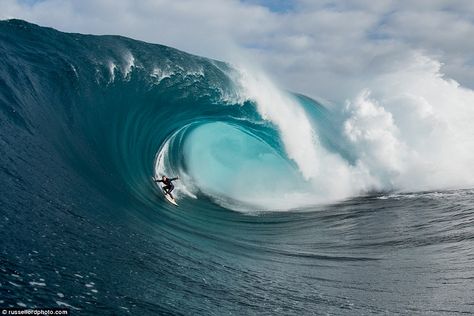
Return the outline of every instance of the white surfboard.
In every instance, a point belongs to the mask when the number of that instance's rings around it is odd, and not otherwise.
[[[165,197],[167,200],[168,201],[172,204],[176,206],[178,206],[178,205],[175,199],[173,198],[168,194],[166,194],[162,189],[162,193],[163,192]]]

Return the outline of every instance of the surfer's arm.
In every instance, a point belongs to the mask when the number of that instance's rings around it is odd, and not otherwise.
[[[171,178],[170,181],[178,180],[180,178],[178,177],[174,177],[176,178]]]
[[[164,182],[162,180],[158,180],[154,179],[155,184],[156,183],[161,182]]]

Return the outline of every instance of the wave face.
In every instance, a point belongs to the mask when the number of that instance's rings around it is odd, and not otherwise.
[[[121,37],[68,34],[16,20],[0,21],[0,129],[1,281],[0,306],[63,306],[88,313],[203,314],[347,314],[382,313],[471,312],[473,236],[468,224],[474,220],[472,190],[460,190],[395,194],[392,190],[418,190],[467,187],[473,182],[472,112],[472,92],[436,75],[437,66],[412,70],[412,81],[385,76],[378,78],[381,88],[364,92],[341,109],[328,108],[309,98],[279,90],[263,75],[159,45],[153,45]],[[164,174],[180,177],[175,190],[180,208],[167,204],[151,178]],[[419,94],[409,93],[405,86],[428,76]],[[321,204],[375,191],[380,193],[327,206]],[[438,111],[436,104],[445,102],[452,95],[451,111]],[[435,143],[460,154],[455,157],[443,152]],[[437,99],[433,90],[444,91]],[[405,110],[416,114],[406,117]]]

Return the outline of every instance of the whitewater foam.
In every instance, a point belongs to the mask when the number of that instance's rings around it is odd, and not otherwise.
[[[117,66],[114,62],[110,61],[108,63],[108,67],[110,75],[109,83],[110,83],[114,82],[115,78],[115,72],[117,68]]]
[[[370,90],[364,91],[352,101],[349,101],[344,114],[348,116],[345,125],[345,132],[353,151],[357,153],[358,159],[379,181],[379,189],[394,188],[404,190],[419,190],[467,187],[474,185],[474,142],[472,137],[474,133],[474,91],[460,86],[457,82],[443,77],[440,64],[428,58],[420,56],[406,69],[382,75],[372,82]]]
[[[304,177],[308,179],[315,177],[318,173],[318,149],[317,137],[306,115],[303,110],[292,97],[276,87],[262,72],[251,72],[247,69],[240,67],[238,81],[241,87],[243,96],[256,102],[257,109],[263,119],[268,120],[275,124],[281,135],[284,145],[289,157],[297,163]]]
[[[154,83],[159,84],[163,79],[170,78],[173,74],[174,76],[174,72],[169,69],[164,69],[166,70],[160,69],[162,68],[155,67],[152,72],[150,76],[155,79]]]
[[[353,162],[327,147],[319,141],[315,126],[320,126],[320,122],[304,110],[300,103],[277,87],[262,73],[239,68],[238,85],[242,98],[254,101],[262,118],[273,123],[279,132],[288,157],[296,163],[307,184],[307,191],[293,192],[288,197],[294,205],[311,204],[343,199],[355,195],[376,191],[417,191],[433,189],[460,188],[474,186],[474,139],[474,92],[443,76],[438,62],[423,56],[418,56],[405,69],[375,76],[359,94],[347,100],[345,104],[333,105],[331,113],[342,123],[335,128],[340,132],[339,137],[354,158]]]
[[[127,78],[129,78],[129,76],[134,66],[135,68],[135,58],[131,52],[127,52],[124,57],[125,63],[123,69],[123,75],[124,79]]]

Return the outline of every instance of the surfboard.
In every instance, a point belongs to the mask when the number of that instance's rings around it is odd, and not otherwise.
[[[162,190],[163,193],[167,201],[176,206],[178,206],[178,205],[175,199],[170,196],[170,195],[166,193]]]

